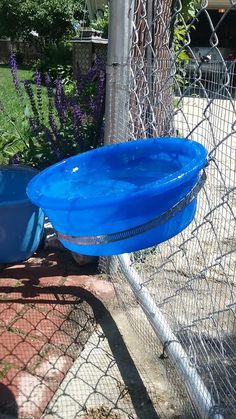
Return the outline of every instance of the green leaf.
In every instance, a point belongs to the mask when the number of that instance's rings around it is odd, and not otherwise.
[[[24,115],[27,119],[28,118],[31,116],[29,106],[27,105],[25,105],[24,111]]]

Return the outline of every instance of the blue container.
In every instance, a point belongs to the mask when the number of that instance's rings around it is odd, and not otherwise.
[[[36,250],[42,238],[44,225],[44,215],[41,209],[32,204],[26,194],[26,187],[29,181],[34,177],[37,172],[33,169],[15,166],[0,166],[0,263],[11,263],[24,260],[30,257]]]
[[[176,214],[173,218],[161,225],[143,233],[124,239],[120,238],[107,242],[105,235],[122,231],[139,225],[149,221],[171,208],[192,189],[198,180],[200,171],[206,164],[207,152],[203,146],[193,141],[177,138],[160,138],[131,141],[107,146],[75,156],[50,167],[36,176],[30,183],[27,189],[28,195],[32,201],[43,209],[51,221],[63,245],[74,252],[90,255],[111,255],[138,250],[158,244],[176,235],[189,225],[195,215],[196,207],[196,199]],[[101,241],[97,244],[94,236]]]

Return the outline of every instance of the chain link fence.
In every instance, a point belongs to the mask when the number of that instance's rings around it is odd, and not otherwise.
[[[113,300],[107,308],[106,298],[95,291],[94,287],[100,287],[100,292],[107,292],[110,284],[103,280],[103,275],[98,274],[97,266],[92,264],[78,267],[71,255],[58,246],[58,242],[51,240],[48,248],[40,251],[28,260],[16,265],[0,266],[0,380],[0,419],[90,419],[107,418],[111,419],[158,418],[157,411],[164,417],[175,414],[176,410],[171,397],[165,395],[165,385],[159,379],[157,392],[154,379],[149,373],[151,362],[143,356],[137,368],[137,355],[134,361],[134,356],[120,332],[112,308]],[[125,317],[122,325],[131,339],[129,325]]]
[[[96,267],[78,268],[71,256],[59,247],[42,249],[29,260],[16,265],[0,266],[0,335],[1,349],[0,372],[0,418],[44,418],[107,418],[114,419],[191,418],[232,419],[236,416],[235,329],[235,153],[236,131],[236,36],[235,32],[236,0],[229,0],[226,8],[220,12],[211,9],[217,1],[202,2],[173,0],[114,0],[110,2],[111,17],[107,72],[106,120],[106,143],[124,141],[141,137],[172,136],[191,138],[203,144],[209,150],[209,164],[206,170],[207,180],[199,195],[197,214],[193,223],[181,234],[156,247],[129,254],[101,259],[101,266],[115,286],[119,307],[115,306],[115,298],[105,305],[99,298],[98,290],[108,293],[110,284],[97,271]],[[147,357],[138,369],[132,352],[126,348],[127,337],[133,329],[144,344],[144,348],[132,337],[132,343],[141,358]],[[126,313],[132,328],[124,321],[125,341],[116,324],[116,319]],[[162,376],[167,377],[172,386],[168,387]],[[158,381],[153,371],[158,370]]]
[[[236,54],[234,49],[236,37],[234,25],[236,14],[236,3],[232,0],[228,2],[228,7],[219,11],[209,9],[214,2],[203,1],[200,5],[195,2],[150,0],[137,0],[129,2],[127,28],[131,35],[131,43],[124,39],[120,40],[124,48],[129,48],[129,55],[119,54],[111,46],[108,61],[107,131],[106,143],[143,137],[172,136],[190,138],[203,144],[209,151],[209,164],[206,170],[207,180],[198,198],[198,210],[194,221],[183,233],[156,247],[101,261],[116,287],[118,298],[132,325],[147,347],[160,358],[166,367],[167,374],[176,391],[181,397],[182,417],[234,418],[236,414],[235,373],[236,326],[235,317],[236,300],[235,275],[235,166],[236,124],[235,94],[236,84]],[[110,16],[114,40],[117,28],[115,23],[118,18],[122,19],[121,11],[117,9],[118,16]]]

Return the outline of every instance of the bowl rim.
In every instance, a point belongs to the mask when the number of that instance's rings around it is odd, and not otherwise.
[[[179,186],[187,182],[199,173],[205,166],[207,162],[207,151],[205,147],[199,143],[189,139],[177,137],[157,137],[149,139],[138,139],[104,146],[100,148],[73,156],[53,165],[36,175],[29,183],[26,190],[29,197],[35,204],[44,208],[61,210],[82,209],[89,209],[112,205],[127,202],[127,199],[138,198],[144,198],[147,194],[155,196],[163,193]],[[91,197],[87,198],[78,197],[68,200],[43,195],[41,189],[44,180],[60,166],[75,162],[78,164],[80,160],[86,158],[86,155],[90,157],[104,153],[109,154],[114,150],[120,148],[120,150],[132,148],[136,145],[141,144],[145,144],[149,147],[159,143],[159,147],[165,144],[176,145],[176,152],[184,147],[192,152],[194,156],[187,165],[169,175],[148,184],[148,187],[132,192],[128,191],[117,196],[113,195],[106,198],[102,197],[96,197],[96,201],[91,202]]]
[[[32,172],[36,174],[40,171],[36,169],[26,165],[26,166],[19,164],[10,164],[8,165],[0,165],[0,172],[8,171],[21,172]],[[0,202],[0,208],[7,207],[11,208],[17,206],[31,206],[32,204],[29,198],[26,193],[26,198],[21,199],[17,199],[14,201],[4,201]]]

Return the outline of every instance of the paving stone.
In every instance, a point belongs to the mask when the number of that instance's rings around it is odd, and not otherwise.
[[[13,302],[9,303],[11,304],[7,303],[10,307],[10,308],[14,310],[17,314],[22,316],[25,311],[27,311],[28,307],[27,308],[27,304],[23,304],[15,302],[16,303]]]
[[[40,276],[39,281],[39,285],[42,286],[46,286],[44,287],[51,286],[61,286],[61,284],[63,284],[65,279],[61,276],[61,271],[58,267],[58,275],[50,276]]]
[[[18,316],[17,312],[13,309],[9,307],[5,307],[5,309],[1,312],[0,319],[0,325],[3,326],[7,326]]]
[[[55,348],[54,346],[50,345],[48,345],[47,349],[48,350],[44,352],[44,359],[48,360],[50,361],[52,354],[54,358],[55,359],[59,359],[60,357],[65,355],[65,352],[60,348]],[[71,356],[70,358],[72,359]]]
[[[75,283],[69,282],[67,287],[67,274],[69,270],[73,273],[79,271],[76,265],[67,253],[59,254],[42,252],[42,256],[34,257],[23,263],[9,266],[2,270],[3,275],[0,281],[0,372],[3,385],[7,387],[15,399],[18,406],[18,418],[41,419],[48,404],[53,395],[57,391],[69,369],[70,369],[92,330],[94,318],[92,310],[88,313],[87,303],[80,304],[77,311],[75,311],[77,295],[70,295],[70,287],[79,292],[79,275],[74,276]],[[70,411],[74,402],[76,406],[75,413],[83,410],[79,402],[71,400],[70,405]],[[61,286],[68,288],[68,293],[62,292],[66,290]],[[90,278],[83,274],[82,277]],[[88,321],[90,325],[87,329]],[[10,411],[8,417],[10,419]]]
[[[35,327],[37,327],[41,320],[45,319],[45,314],[41,313],[38,311],[32,308],[30,308],[24,313],[23,318],[24,319],[28,321],[29,323]]]
[[[12,350],[10,355],[5,357],[4,360],[10,362],[15,364],[13,365],[17,365],[17,366],[26,368],[34,356],[37,352],[36,350],[29,342],[25,341],[21,341],[21,342],[17,344],[13,350]]]
[[[69,335],[62,331],[58,330],[52,335],[52,336],[49,342],[57,347],[62,348],[63,348],[63,350],[71,345],[73,341]]]
[[[14,328],[16,330],[25,334],[28,334],[34,331],[35,329],[35,327],[27,320],[21,317],[22,318],[18,318],[13,324],[12,322],[12,328]]]
[[[50,378],[51,374],[52,375],[63,373],[63,374],[68,370],[68,366],[70,366],[73,362],[72,358],[64,354],[59,356],[56,352],[54,353],[51,349],[50,354],[46,353],[48,354],[43,358],[41,358],[41,360],[35,369],[34,373],[38,376]]]
[[[9,374],[4,378],[2,382],[7,388],[11,393],[18,408],[17,417],[22,418],[27,418],[40,419],[46,407],[54,392],[50,388],[43,380],[39,378],[32,375],[25,371],[21,371],[14,369],[12,369]],[[6,409],[7,408],[6,404],[3,399],[2,403]],[[0,395],[0,403],[1,401],[1,393]],[[13,417],[16,419],[16,416]]]
[[[40,419],[47,405],[53,394],[53,392],[47,384],[43,382],[40,378],[34,376],[26,372],[22,372],[17,375],[16,383],[17,391],[16,400],[19,407],[19,417],[27,417],[31,415],[35,419]]]
[[[9,310],[7,309],[11,308],[11,304],[4,302],[0,299],[0,314],[6,310]]]
[[[37,331],[41,332],[45,337],[48,340],[50,340],[55,333],[56,332],[60,329],[61,325],[63,322],[63,320],[54,318],[53,317],[53,321],[52,318],[48,318],[41,320],[39,324],[37,326]]]
[[[8,366],[7,371],[4,377],[2,377],[1,382],[3,384],[7,386],[12,385],[12,383],[16,380],[17,376],[20,372],[20,370],[11,364],[8,363],[6,364],[5,365],[3,360],[3,366],[6,365]]]
[[[12,291],[8,291],[7,293],[2,293],[0,288],[1,295],[0,293],[0,306],[1,304],[1,300],[3,301],[4,298],[4,302],[9,304],[10,305],[13,303],[22,303],[22,300],[23,298],[25,303],[29,303],[25,299],[30,297],[30,299],[34,298],[29,295],[26,292],[23,296],[24,289],[21,285],[20,290],[16,291],[16,287],[12,287]]]
[[[39,337],[31,335],[27,335],[27,342],[33,347],[34,347],[37,352],[37,353],[48,343],[44,341],[44,340]]]
[[[5,269],[3,272],[10,272],[14,270],[18,270],[25,269],[25,265],[24,263],[20,263],[18,264],[14,264],[7,267]]]
[[[65,285],[68,286],[76,286],[81,287],[90,292],[96,297],[103,301],[106,301],[114,297],[115,293],[114,289],[113,284],[108,281],[98,278],[100,277],[92,276],[87,276],[69,275],[66,279]]]
[[[0,361],[5,361],[6,363],[6,360],[9,355],[12,355],[17,346],[22,342],[22,337],[10,332],[6,331],[4,331],[0,336]]]
[[[57,317],[65,319],[65,315],[67,317],[69,312],[70,313],[72,309],[73,311],[73,305],[70,303],[66,304],[66,302],[63,304],[56,304],[52,306],[51,305],[51,309],[47,311],[49,319],[52,315],[52,317]]]
[[[0,290],[3,287],[14,287],[18,285],[19,285],[19,281],[16,279],[9,276],[10,277],[1,277],[0,282]],[[10,275],[10,272],[9,273]]]

